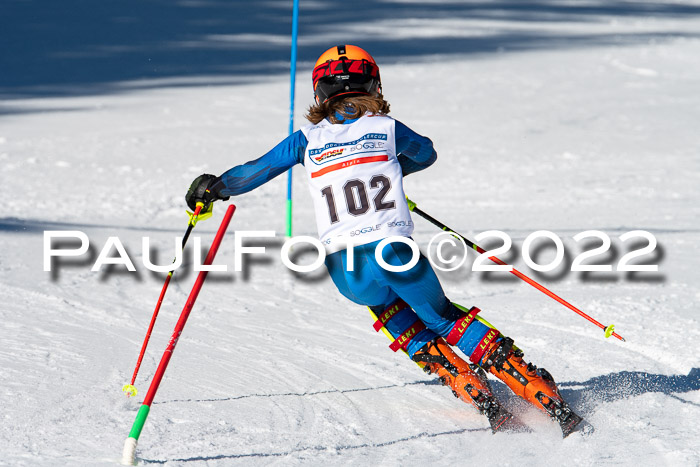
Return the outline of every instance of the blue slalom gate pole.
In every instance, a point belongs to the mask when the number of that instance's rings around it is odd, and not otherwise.
[[[295,90],[295,82],[297,55],[298,18],[299,14],[299,0],[294,0],[293,7],[292,40],[291,49],[290,72],[290,106],[289,129],[289,136],[294,132],[294,112]],[[292,234],[292,169],[290,168],[288,172],[287,200],[286,207],[286,236],[291,238]]]

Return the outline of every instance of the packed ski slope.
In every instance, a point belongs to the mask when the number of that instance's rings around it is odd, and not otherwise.
[[[239,207],[216,260],[230,270],[209,275],[175,352],[140,439],[138,451],[141,465],[489,465],[699,465],[700,361],[698,357],[700,288],[700,6],[696,3],[619,3],[615,9],[593,4],[585,17],[565,14],[571,3],[534,3],[529,13],[508,12],[505,2],[484,14],[462,14],[460,3],[441,2],[422,9],[414,2],[380,2],[383,15],[371,21],[338,23],[301,36],[304,53],[297,80],[297,126],[310,102],[310,60],[330,45],[346,41],[377,49],[384,87],[394,117],[433,139],[440,158],[433,167],[405,179],[406,192],[422,209],[470,237],[487,230],[502,230],[513,238],[514,248],[502,257],[605,324],[614,323],[627,342],[605,339],[599,329],[507,273],[471,273],[472,258],[458,271],[439,274],[453,301],[482,308],[484,317],[515,339],[530,361],[551,371],[572,407],[596,428],[590,436],[575,434],[562,441],[558,427],[494,382],[497,395],[533,429],[532,433],[491,435],[487,421],[403,356],[389,351],[387,338],[374,332],[368,312],[340,297],[324,270],[302,275],[291,273],[278,258],[283,239],[286,181],[283,177],[233,201]],[[0,465],[112,465],[119,460],[124,441],[193,282],[191,247],[169,290],[137,382],[139,397],[126,399],[119,389],[129,380],[164,277],[142,266],[142,237],[149,237],[159,264],[171,261],[174,241],[186,228],[183,198],[189,182],[202,172],[218,173],[264,153],[287,134],[289,80],[281,69],[269,75],[255,72],[120,81],[80,87],[4,88],[0,109],[0,367],[1,387]],[[598,262],[615,265],[632,247],[618,236],[633,229],[651,231],[659,245],[642,260],[659,266],[659,272],[574,273],[568,269],[582,248],[571,238],[586,230],[601,230],[613,239],[613,249]],[[565,240],[565,263],[552,273],[537,273],[525,266],[520,251],[524,238],[538,230],[550,230]],[[45,230],[80,230],[89,236],[91,248],[83,257],[58,259],[49,273],[42,269]],[[243,272],[233,272],[233,230],[276,230],[277,239],[257,241],[268,253],[252,257]],[[301,169],[294,172],[294,235],[314,235],[313,212]],[[118,266],[92,273],[92,264],[110,236],[120,237],[138,272]],[[261,32],[231,38],[237,47],[287,46],[283,34],[267,36]],[[195,227],[206,249],[225,209],[217,205],[214,217]],[[416,216],[415,238],[424,250],[436,229]],[[544,264],[554,256],[552,249],[540,247],[537,261]],[[302,11],[319,12],[323,4],[302,1]],[[420,52],[392,55],[392,42],[402,51],[413,47]],[[474,39],[474,49],[454,49]]]

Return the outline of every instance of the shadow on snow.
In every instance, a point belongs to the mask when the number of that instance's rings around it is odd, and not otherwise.
[[[699,404],[677,397],[675,393],[683,393],[700,390],[700,368],[694,368],[686,375],[663,375],[640,372],[623,371],[594,377],[584,382],[567,382],[559,384],[562,395],[574,408],[578,406],[593,406],[603,403],[612,402],[622,399],[642,395],[648,393],[662,393],[688,404],[700,407]]]
[[[3,3],[0,19],[0,95],[6,98],[112,93],[162,85],[227,84],[251,81],[255,76],[288,73],[291,38],[291,0],[272,0],[252,2],[239,0],[125,0],[118,2],[9,0]],[[397,63],[419,57],[489,53],[505,50],[525,50],[637,43],[647,43],[652,40],[693,35],[676,31],[625,33],[615,32],[605,27],[615,19],[625,17],[683,18],[700,14],[700,7],[679,2],[595,2],[558,4],[550,1],[530,1],[418,2],[403,0],[356,0],[350,4],[301,0],[299,29],[299,58],[302,70],[309,68],[322,50],[337,43],[354,43],[366,47],[383,63]],[[600,33],[577,33],[563,24],[572,22],[598,23]],[[10,106],[0,113],[27,112]],[[560,25],[557,31],[539,25]]]

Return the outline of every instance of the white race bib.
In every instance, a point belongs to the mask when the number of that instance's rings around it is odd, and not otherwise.
[[[314,202],[319,237],[330,253],[344,248],[348,241],[358,246],[391,236],[410,236],[414,230],[405,198],[402,173],[395,149],[395,122],[391,117],[367,114],[351,124],[331,124],[326,119],[315,125],[308,125],[301,128],[308,141],[304,162],[308,178],[311,195]]]

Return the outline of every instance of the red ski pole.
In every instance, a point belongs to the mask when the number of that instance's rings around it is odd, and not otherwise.
[[[122,391],[126,392],[127,397],[136,396],[138,392],[134,384],[148,344],[161,306],[166,292],[174,272],[170,271],[167,276],[160,294],[155,308],[145,337],[139,355],[130,383],[123,386]],[[196,206],[194,213],[191,213],[187,229],[182,241],[181,249],[184,249],[191,232],[196,224],[201,211],[203,207],[203,203],[199,202]]]
[[[605,333],[606,338],[612,336],[624,342],[624,338],[614,332],[614,325],[605,326],[556,294],[519,271],[513,268],[510,272],[521,279],[539,290],[602,329]],[[464,240],[468,247],[473,249],[481,254],[486,252],[484,249],[472,242],[443,223],[432,217],[417,207],[415,203],[406,197],[410,211],[414,212],[424,218],[444,231],[448,232]],[[488,258],[494,262],[501,265],[508,265],[494,255]]]
[[[135,461],[135,453],[137,442],[150,410],[150,406],[154,398],[177,343],[207,275],[208,271],[200,271],[180,316],[170,340],[162,357],[144,400],[139,410],[129,435],[125,443],[123,452],[122,463],[131,466]],[[225,214],[204,262],[204,265],[211,265],[235,210],[235,205],[230,204]]]

